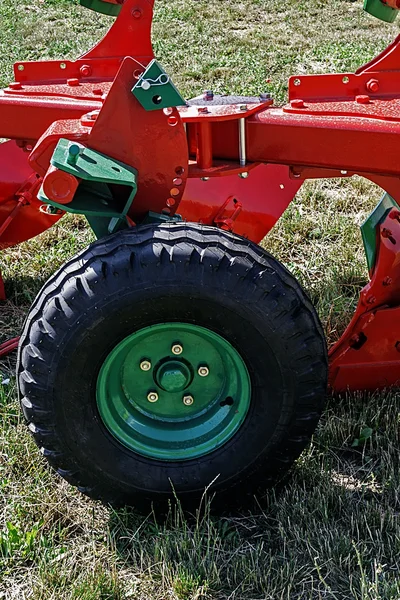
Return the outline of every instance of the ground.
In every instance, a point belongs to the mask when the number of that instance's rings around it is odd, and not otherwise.
[[[173,600],[217,599],[236,600],[292,600],[323,599],[398,600],[400,596],[400,557],[399,392],[330,398],[314,439],[295,466],[286,485],[256,500],[250,510],[215,518],[207,506],[191,519],[174,506],[166,520],[158,521],[152,513],[143,518],[130,509],[116,511],[88,500],[58,478],[47,466],[26,431],[17,403],[12,359],[0,363],[0,463],[0,598],[46,600],[120,600],[124,599]],[[383,24],[362,12],[362,3],[345,0],[248,0],[234,3],[220,0],[157,0],[154,36],[156,54],[186,98],[208,89],[239,94],[272,91],[277,103],[285,102],[287,76],[310,72],[351,71],[383,49],[398,33],[399,25]],[[367,281],[367,270],[358,227],[377,202],[381,192],[365,180],[357,179],[306,184],[264,244],[299,278],[314,301],[326,329],[329,345],[339,337],[354,308],[360,287]],[[12,63],[18,59],[76,57],[105,31],[109,20],[82,8],[73,0],[0,0],[0,86],[12,81]],[[0,310],[0,340],[18,333],[28,307],[44,281],[68,257],[87,244],[90,235],[82,218],[65,218],[54,229],[21,246],[2,252],[0,260],[9,300]]]

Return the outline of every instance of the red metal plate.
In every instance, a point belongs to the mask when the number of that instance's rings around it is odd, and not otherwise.
[[[188,171],[188,154],[185,130],[178,111],[174,109],[147,112],[130,92],[135,82],[135,61],[130,58],[126,58],[116,78],[89,136],[88,146],[93,149],[134,167],[138,170],[138,190],[129,214],[134,221],[143,219],[149,210],[158,213],[174,214],[178,207],[184,190]]]
[[[0,145],[0,179],[2,183],[0,187],[0,229],[18,205],[18,199],[15,195],[27,179],[35,175],[27,161],[27,153],[17,146],[15,142],[10,141]],[[0,236],[0,250],[34,237],[44,231],[60,219],[61,215],[50,215],[41,210],[41,203],[34,197],[30,203],[24,205],[19,209],[9,225]]]

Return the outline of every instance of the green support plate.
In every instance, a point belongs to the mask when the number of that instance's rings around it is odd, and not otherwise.
[[[168,75],[157,61],[154,60],[150,62],[145,71],[132,89],[132,93],[146,111],[152,111],[166,108],[186,105],[186,101],[182,97]]]
[[[362,236],[369,272],[373,270],[376,258],[377,236],[377,228],[381,222],[385,219],[388,213],[394,208],[400,211],[400,208],[394,199],[387,193],[385,193],[373,211],[362,225],[361,229]]]
[[[103,14],[111,16],[118,16],[119,13],[123,5],[114,4],[107,2],[102,1],[104,0],[80,0],[81,5],[94,11]]]
[[[383,21],[392,23],[396,18],[398,11],[386,5],[380,0],[364,0],[364,10],[373,16]]]
[[[38,196],[40,200],[64,211],[72,213],[85,215],[98,238],[110,234],[127,225],[126,216],[137,191],[137,170],[132,167],[77,143],[61,138],[58,143],[51,160],[53,166],[82,180],[72,201],[67,204],[60,204],[49,199],[41,188]],[[109,184],[115,184],[127,188],[128,194],[123,195],[123,200],[117,199],[110,192]]]

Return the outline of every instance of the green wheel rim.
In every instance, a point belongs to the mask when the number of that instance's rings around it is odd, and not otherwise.
[[[209,453],[226,443],[237,431],[244,421],[250,404],[251,386],[247,367],[237,350],[225,339],[211,330],[195,325],[183,323],[170,323],[146,327],[127,337],[112,350],[103,363],[97,381],[97,406],[104,425],[115,438],[126,447],[142,455],[161,460],[176,461],[189,460]]]

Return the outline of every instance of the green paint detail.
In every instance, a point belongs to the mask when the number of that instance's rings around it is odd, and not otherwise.
[[[250,405],[251,385],[248,370],[238,351],[226,340],[218,334],[206,328],[186,323],[164,323],[144,328],[130,335],[117,345],[106,358],[101,368],[97,382],[97,405],[102,421],[112,435],[129,449],[142,455],[161,460],[180,461],[192,459],[209,453],[226,443],[238,430],[244,421]],[[180,355],[172,354],[172,346],[178,343],[184,348]],[[199,376],[198,368],[206,365],[210,371],[207,376]],[[152,368],[144,372],[139,365],[145,360],[150,361]],[[149,402],[147,398],[149,392],[158,392],[157,402]],[[183,396],[192,396],[194,400],[190,406],[183,404]]]
[[[161,223],[166,222],[181,222],[182,220],[181,215],[176,214],[172,216],[167,215],[153,212],[154,211],[149,211],[143,220],[141,224]]]
[[[126,217],[137,191],[137,170],[132,167],[77,143],[64,139],[60,139],[51,159],[51,164],[61,170],[73,175],[82,180],[72,201],[67,204],[60,204],[49,199],[45,194],[42,187],[38,195],[40,200],[64,211],[72,213],[85,215],[98,239],[128,226]],[[111,192],[110,184],[121,186],[123,193],[117,196]]]
[[[393,198],[389,194],[385,193],[373,211],[361,226],[361,231],[369,272],[373,270],[376,258],[377,238],[377,228],[383,221],[389,212],[394,208],[400,210],[399,206]]]
[[[111,16],[118,16],[119,13],[122,7],[122,5],[113,4],[106,2],[102,0],[80,0],[81,5],[94,11],[103,14]]]
[[[147,67],[145,71],[132,89],[133,94],[146,111],[160,110],[166,108],[186,105],[186,103],[173,83],[168,75],[156,60],[152,60]]]
[[[373,16],[383,21],[392,23],[396,18],[398,11],[386,5],[380,0],[364,0],[364,10]]]

